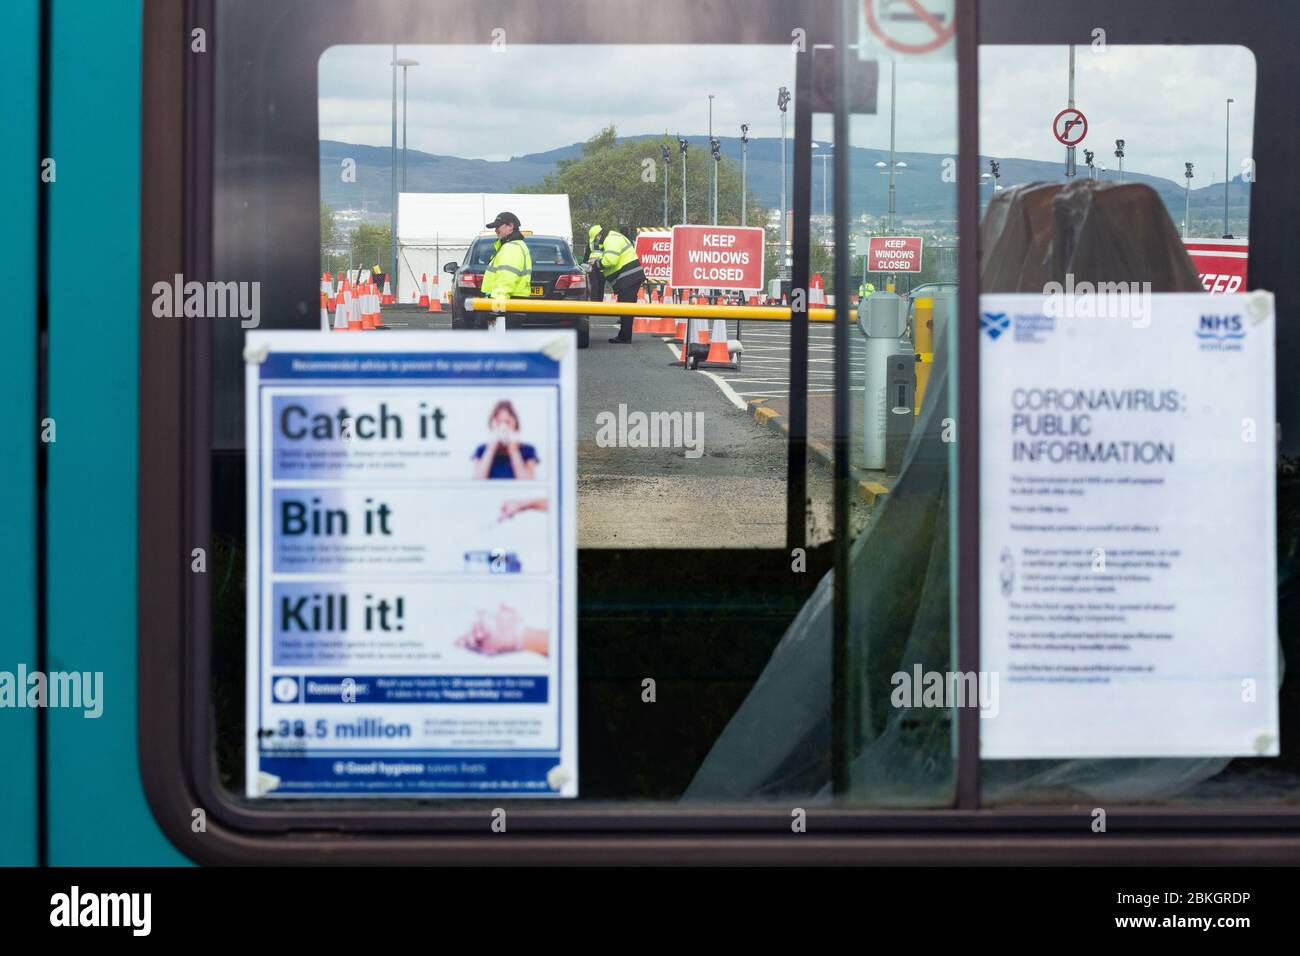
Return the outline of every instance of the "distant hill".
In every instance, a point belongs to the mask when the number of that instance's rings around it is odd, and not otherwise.
[[[449,192],[509,192],[520,186],[534,185],[556,169],[557,161],[582,155],[581,143],[497,162],[407,150],[407,188],[412,191]],[[367,219],[386,220],[390,214],[390,149],[324,140],[320,144],[321,198],[334,209],[361,209]],[[897,216],[902,220],[950,220],[954,217],[955,183],[944,181],[946,155],[899,151],[895,160],[907,163],[907,170],[895,176]],[[887,179],[874,164],[888,161],[888,150],[853,147],[851,173],[853,210],[879,215],[887,210]],[[769,209],[780,205],[780,138],[754,138],[749,142],[748,189]],[[998,157],[1003,186],[1039,180],[1058,180],[1062,163]],[[1159,193],[1175,223],[1181,223],[1183,212],[1183,183],[1126,169],[1125,181],[1146,183]],[[1223,209],[1223,183],[1192,189],[1190,193],[1191,219],[1220,223]],[[1237,178],[1229,185],[1229,213],[1232,220],[1246,219],[1250,186]],[[822,161],[813,162],[813,213],[820,213],[822,191]],[[719,137],[723,154],[739,163],[742,154],[739,137]],[[340,174],[342,159],[351,158],[357,162],[357,183],[343,183]],[[708,150],[707,137],[688,137],[692,150]],[[658,160],[657,137],[629,137],[656,143],[646,154]],[[1118,178],[1112,169],[1105,177],[1112,181]],[[985,157],[980,168],[989,169]]]

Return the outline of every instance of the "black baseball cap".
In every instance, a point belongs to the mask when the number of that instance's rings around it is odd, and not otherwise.
[[[510,224],[517,228],[521,227],[521,222],[517,216],[511,212],[499,212],[492,222],[485,224],[485,228],[490,229],[495,229],[503,224]]]

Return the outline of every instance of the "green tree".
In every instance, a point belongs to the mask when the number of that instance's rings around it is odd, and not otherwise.
[[[387,225],[378,225],[371,223],[360,223],[351,237],[352,261],[358,267],[371,268],[377,264],[386,271],[390,268],[391,246],[391,228]]]
[[[834,272],[834,252],[830,246],[813,237],[810,244],[810,274],[821,273],[828,294],[833,292]],[[764,275],[766,280],[777,278],[779,274],[780,229],[776,227],[769,227],[766,232],[765,259]]]
[[[579,256],[585,251],[588,226],[599,224],[634,237],[637,228],[675,225],[682,220],[681,161],[676,138],[668,135],[618,142],[615,127],[609,126],[583,144],[582,156],[558,162],[556,171],[535,185],[516,188],[517,193],[568,194],[575,232],[574,249]],[[712,157],[708,150],[692,146],[687,153],[687,210],[690,223],[706,223],[710,221]],[[736,225],[740,222],[740,166],[727,156],[718,161],[719,224]],[[670,149],[668,222],[664,224],[664,166],[660,158],[663,145]],[[767,212],[750,195],[748,221],[752,225],[764,225]]]
[[[320,242],[322,253],[322,258],[337,244],[338,232],[334,219],[334,213],[330,206],[322,201],[320,205],[320,223],[321,235]]]

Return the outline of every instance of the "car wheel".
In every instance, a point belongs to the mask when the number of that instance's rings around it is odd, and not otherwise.
[[[575,327],[577,334],[577,347],[580,349],[586,349],[589,345],[589,319],[586,317],[578,317],[575,322]]]

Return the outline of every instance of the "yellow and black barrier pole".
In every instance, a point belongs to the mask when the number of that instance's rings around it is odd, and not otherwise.
[[[521,298],[496,299],[488,297],[477,297],[466,301],[466,307],[472,311],[567,315],[639,316],[681,318],[730,318],[775,321],[790,321],[791,309],[785,306],[747,306],[599,302],[576,300],[552,300]],[[810,322],[834,322],[835,313],[833,309],[811,308],[806,311]]]
[[[914,350],[916,354],[916,381],[914,397],[914,411],[918,416],[921,409],[926,388],[933,366],[933,342],[934,334],[933,323],[934,299],[926,297],[917,297],[915,304],[915,310],[912,333]]]

